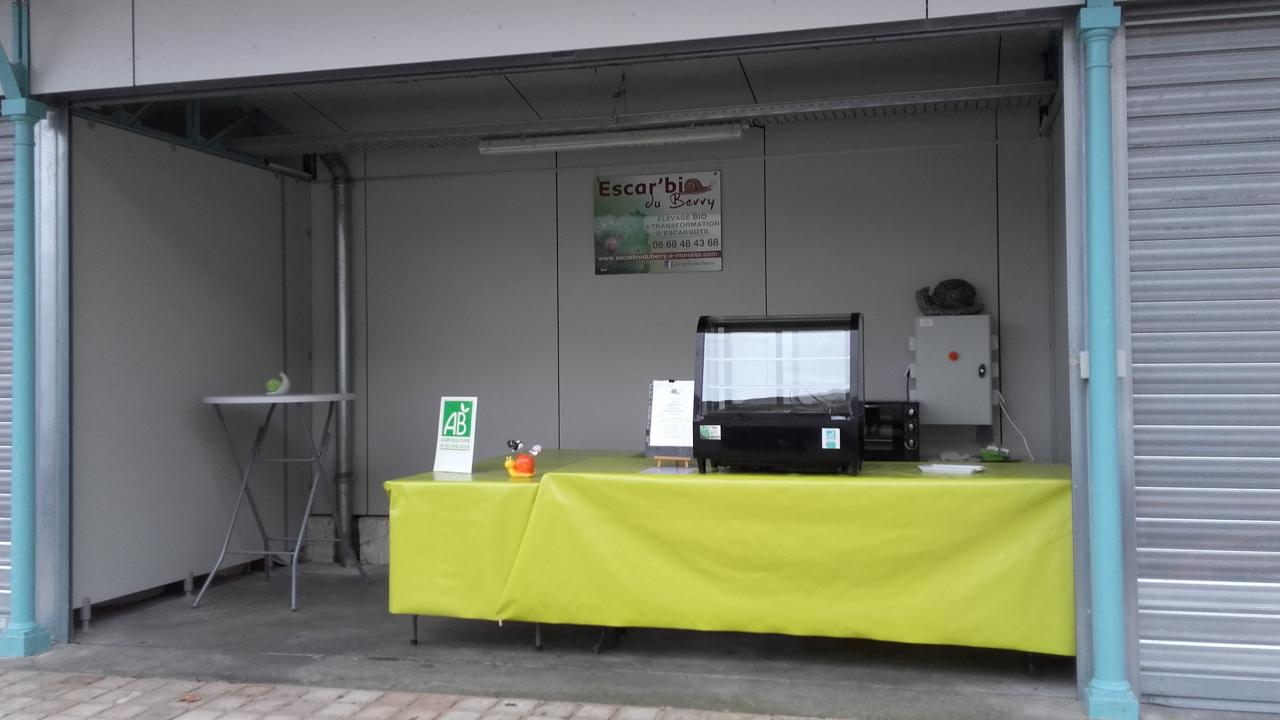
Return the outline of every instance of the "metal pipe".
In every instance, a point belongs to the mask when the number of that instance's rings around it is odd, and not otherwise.
[[[352,327],[351,212],[350,174],[340,154],[327,154],[321,157],[333,175],[333,215],[335,246],[334,282],[335,294],[335,390],[339,393],[353,393],[353,361],[354,347]],[[354,442],[353,427],[353,401],[342,401],[339,406],[335,427],[335,483],[336,487],[335,524],[338,536],[345,539],[346,543],[338,543],[338,561],[344,566],[351,566],[356,561],[343,549],[349,547],[355,553],[352,506]]]
[[[1091,588],[1092,676],[1084,691],[1087,717],[1109,720],[1137,720],[1138,703],[1128,680],[1125,624],[1122,497],[1119,451],[1117,359],[1115,296],[1111,73],[1112,41],[1122,23],[1118,6],[1092,2],[1079,13],[1079,29],[1084,51],[1085,78],[1086,242],[1089,358],[1088,401],[1090,569]]]

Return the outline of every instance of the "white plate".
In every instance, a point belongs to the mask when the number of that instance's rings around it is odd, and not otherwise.
[[[984,467],[980,465],[931,463],[932,464],[922,464],[918,466],[921,471],[926,474],[955,475],[972,475],[976,473],[984,471]]]

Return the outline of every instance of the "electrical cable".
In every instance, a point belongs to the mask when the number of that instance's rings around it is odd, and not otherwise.
[[[1003,395],[999,390],[995,390],[995,396],[1002,412],[1013,428],[1021,438],[1030,461],[1035,463],[1035,458],[1030,448],[1029,443],[1026,437],[1016,424],[1007,409]]]

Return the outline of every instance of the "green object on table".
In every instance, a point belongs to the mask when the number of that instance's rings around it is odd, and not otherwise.
[[[539,483],[507,483],[499,459],[478,463],[473,482],[440,482],[430,473],[384,483],[390,497],[390,611],[396,613],[569,624],[779,633],[1002,648],[1066,655],[1075,652],[1070,479],[1066,466],[1023,463],[997,464],[973,477],[924,476],[913,463],[866,463],[860,476],[721,474],[671,476],[641,473],[653,460],[626,453],[547,451],[539,458]]]

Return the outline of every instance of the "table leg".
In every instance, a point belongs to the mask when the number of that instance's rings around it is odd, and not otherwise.
[[[290,606],[291,610],[297,610],[297,577],[300,552],[305,540],[306,525],[310,516],[321,473],[318,471],[313,474],[307,500],[302,517],[302,524],[299,529],[291,557],[290,568],[291,583]]]
[[[233,436],[221,410],[216,404],[214,407],[228,441],[235,465],[241,472],[241,485],[220,553],[194,601],[192,607],[198,607],[202,598],[225,559],[243,501],[248,496],[251,510],[258,525],[264,544],[264,561],[269,565],[270,561],[269,546],[266,532],[248,489],[250,475],[261,450],[268,427],[276,406],[271,405],[259,429],[250,453],[248,465],[242,466],[238,454],[235,450]]]

